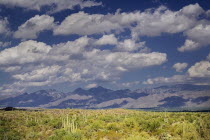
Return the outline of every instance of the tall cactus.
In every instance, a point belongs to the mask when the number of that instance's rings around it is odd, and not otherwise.
[[[70,120],[68,114],[65,119],[64,117],[62,120],[62,124],[63,128],[73,133],[75,133],[77,130],[77,123],[75,123],[76,119],[76,116],[72,116],[75,117]]]

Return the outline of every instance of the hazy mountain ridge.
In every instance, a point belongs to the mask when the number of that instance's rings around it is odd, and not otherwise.
[[[29,94],[27,93],[22,94],[15,97],[11,97],[6,99],[0,100],[0,105],[3,107],[7,106],[22,107],[31,107],[54,108],[96,108],[94,109],[101,108],[176,108],[191,107],[189,108],[197,107],[201,108],[203,107],[207,108],[210,107],[210,86],[188,85],[180,84],[178,85],[162,86],[154,88],[139,89],[132,91],[128,89],[116,90],[107,89],[100,86],[95,88],[87,89],[78,88],[72,92],[66,93],[59,92],[55,90],[51,89],[47,90],[42,90],[35,92]]]

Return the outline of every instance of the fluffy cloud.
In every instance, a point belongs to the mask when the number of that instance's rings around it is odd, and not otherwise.
[[[114,49],[115,51],[126,52],[138,51],[145,52],[149,52],[150,50],[150,49],[146,47],[145,42],[141,42],[136,40],[132,38],[133,39],[127,39],[120,41],[116,38],[114,34],[109,34],[111,35],[104,35],[100,38],[98,39],[100,40],[96,40],[94,44],[93,42],[93,45],[100,45],[98,46],[105,45],[114,45],[117,47]]]
[[[182,8],[181,11],[183,14],[188,15],[194,17],[196,17],[205,12],[204,11],[199,5],[200,4],[195,3],[197,4],[191,4]]]
[[[189,39],[185,40],[185,41],[184,45],[179,48],[178,47],[178,51],[183,52],[188,51],[192,51],[197,49],[201,47],[202,46],[198,43],[191,40],[187,40]]]
[[[30,40],[21,43],[17,46],[4,50],[0,52],[0,68],[6,72],[10,72],[15,81],[13,88],[19,87],[26,88],[32,86],[37,86],[52,85],[57,83],[70,82],[68,83],[83,82],[92,82],[94,83],[100,81],[113,81],[119,79],[119,75],[126,71],[134,69],[138,69],[151,66],[160,65],[167,60],[165,53],[154,52],[150,52],[145,53],[138,51],[134,52],[126,51],[100,50],[100,47],[91,44],[95,44],[96,40],[85,36],[77,39],[73,41],[69,41],[65,43],[62,43],[51,46],[45,44],[45,43]],[[117,46],[115,44],[115,49]]]
[[[140,16],[140,12],[121,13],[120,14],[118,10],[116,13],[112,14],[105,14],[107,15],[99,14],[90,14],[82,12],[72,14],[64,19],[61,24],[57,26],[58,27],[54,29],[54,35],[63,35],[74,34],[85,35],[98,34],[109,33],[112,31],[118,31],[118,32],[122,31],[126,28],[132,27],[130,26],[141,19]]]
[[[140,68],[148,66],[157,65],[159,65],[166,61],[166,54],[162,53],[155,52],[149,53],[138,53],[120,52],[113,52],[115,53],[111,53],[107,55],[106,54],[106,59],[105,59],[108,63],[116,66],[120,66],[121,67],[130,69],[131,68]]]
[[[29,63],[33,63],[40,62],[44,60],[47,54],[51,48],[51,47],[47,45],[44,43],[34,41],[30,40],[28,41],[26,41],[19,44],[18,46],[6,49],[0,52],[0,64],[1,66],[8,65],[24,64]]]
[[[203,45],[205,45],[210,44],[210,36],[209,38],[210,34],[210,24],[200,24],[191,29],[186,32],[186,34],[189,38],[190,39],[200,43]]]
[[[197,62],[196,64],[192,66],[188,69],[188,73],[190,77],[203,78],[210,77],[210,62],[208,61],[200,61],[202,62]]]
[[[148,9],[143,12],[139,12],[121,13],[118,11],[114,14],[109,14],[105,15],[99,14],[89,14],[82,12],[76,13],[69,16],[59,25],[55,28],[54,33],[56,35],[66,35],[71,34],[88,35],[95,34],[108,33],[112,31],[122,32],[126,28],[130,29],[132,33],[133,38],[137,38],[138,35],[145,36],[158,36],[162,33],[175,33],[182,32],[193,27],[195,24],[196,26],[198,16],[205,12],[197,3],[193,5],[189,5],[185,7],[178,11],[172,11],[163,6],[156,9]]]
[[[82,12],[76,13],[66,17],[61,23],[54,27],[54,18],[46,15],[39,16],[37,15],[24,23],[18,29],[14,34],[14,38],[33,39],[37,38],[39,33],[45,30],[53,30],[53,35],[65,35],[74,34],[83,35],[102,34],[114,32],[118,33],[126,30],[124,29],[130,29],[132,37],[136,40],[140,36],[158,36],[164,33],[176,33],[185,31],[191,28],[197,24],[198,20],[198,16],[205,12],[203,10],[197,3],[193,5],[189,5],[185,7],[178,11],[172,11],[163,6],[156,9],[148,9],[143,12],[138,11],[125,13],[127,12],[120,13],[118,10],[116,13],[103,15],[104,14],[90,14]],[[197,41],[193,39],[194,37],[189,37],[184,46],[180,48],[180,52],[181,51],[185,50],[185,45],[188,49],[194,42],[194,48],[198,47]],[[105,41],[109,40],[108,44],[115,44],[116,40],[115,36],[111,35],[109,36],[105,36],[97,43],[101,44]],[[193,34],[194,30],[190,31],[190,29],[186,34]],[[207,30],[208,33],[208,27],[202,30]]]
[[[5,19],[0,19],[0,34],[9,34],[10,32],[9,28],[8,27],[9,23],[7,19],[8,18],[3,18]]]
[[[108,15],[94,14],[90,15],[86,13],[82,12],[80,12],[71,15],[65,18],[65,20],[54,30],[54,34],[57,35],[65,35],[72,34],[87,35],[100,33],[111,32],[112,30],[121,28],[121,27],[118,22],[116,22],[109,20],[112,16],[113,15]]]
[[[132,51],[141,50],[143,52],[145,51],[146,52],[150,50],[146,47],[145,46],[145,42],[138,42],[138,44],[135,40],[131,39],[126,39],[123,41],[118,43],[117,47],[116,49],[120,51]]]
[[[187,63],[177,63],[173,65],[173,67],[177,72],[181,72],[189,65]]]
[[[210,44],[210,24],[200,24],[191,29],[187,31],[186,30],[186,35],[188,39],[185,41],[184,45],[177,49],[182,52],[187,51],[191,51],[196,50],[204,46],[206,46]]]
[[[158,8],[158,9],[153,10],[155,9],[148,10],[142,13],[141,14],[139,17],[139,22],[137,22],[137,26],[132,29],[133,34],[138,35],[154,36],[158,36],[162,33],[176,33],[184,31],[190,28],[196,24],[197,19],[196,19],[198,15],[199,15],[204,12],[203,11],[201,7],[197,4],[193,5],[189,5],[185,7],[178,11],[172,11],[163,6]]]
[[[26,21],[25,23],[18,27],[18,30],[14,33],[14,37],[16,38],[29,39],[33,39],[38,38],[36,37],[40,34],[39,33],[45,30],[49,30],[53,28],[54,24],[54,18],[47,15],[43,15],[41,16],[37,15],[33,17]]]
[[[103,35],[100,39],[95,42],[96,45],[115,45],[119,42],[118,41],[114,34],[109,34],[111,35]]]
[[[36,10],[40,11],[42,7],[47,6],[50,8],[50,12],[52,13],[61,11],[67,9],[74,9],[75,6],[79,6],[82,9],[86,7],[89,7],[102,5],[103,4],[92,1],[88,0],[87,1],[81,0],[1,0],[0,3],[1,4],[5,5],[9,7],[19,7],[26,8],[30,10]]]

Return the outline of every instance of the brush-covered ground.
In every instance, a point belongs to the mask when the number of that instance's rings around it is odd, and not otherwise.
[[[70,140],[210,140],[210,113],[180,112],[149,112],[121,109],[99,110],[89,110],[67,109],[52,109],[54,110],[30,111],[0,111],[0,140]]]

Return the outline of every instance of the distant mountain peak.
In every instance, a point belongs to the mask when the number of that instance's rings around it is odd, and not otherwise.
[[[101,92],[107,92],[112,91],[112,90],[105,88],[101,86],[97,86],[99,87],[91,88],[87,91],[94,93]]]
[[[76,89],[72,92],[75,93],[82,91],[86,91],[86,90],[80,87]]]
[[[89,91],[82,88],[78,88],[74,90],[73,93],[81,95],[85,95],[89,94]]]
[[[107,89],[103,87],[101,87],[103,86],[94,87],[97,89]]]
[[[107,90],[107,89],[101,86],[97,86],[99,87],[90,88],[89,90],[97,90],[95,89],[100,90]]]
[[[39,90],[35,92],[29,94],[49,94],[58,93],[58,91],[54,89],[41,89],[43,90]],[[59,93],[60,93],[60,92],[59,91]]]

